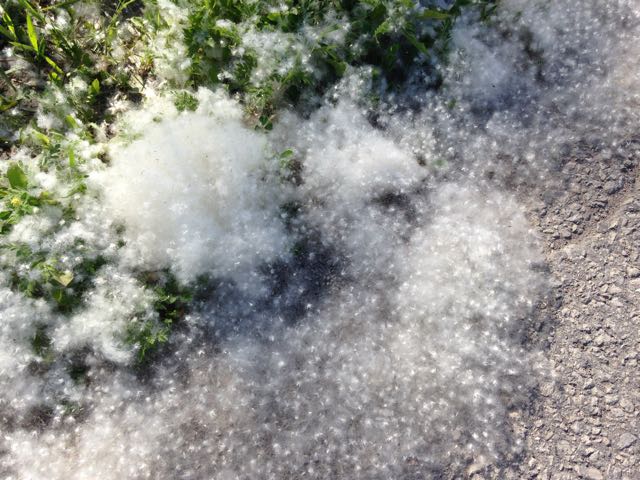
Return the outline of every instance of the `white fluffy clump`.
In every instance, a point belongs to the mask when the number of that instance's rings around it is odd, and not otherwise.
[[[283,76],[299,62],[308,73],[312,73],[309,62],[313,46],[314,44],[296,34],[277,31],[269,32],[250,28],[241,34],[242,42],[241,51],[249,50],[257,53],[258,67],[252,72],[251,81],[257,84],[264,81],[275,72]]]
[[[358,199],[364,201],[378,194],[389,192],[401,193],[427,176],[409,152],[388,138],[383,133],[372,128],[360,109],[348,102],[343,102],[334,107],[321,109],[297,131],[294,140],[298,151],[304,155],[304,185],[305,193],[317,197],[322,197],[331,203],[331,208],[350,207],[350,203]],[[281,128],[291,128],[290,123],[285,123]]]
[[[242,125],[240,106],[218,96],[202,94],[197,112],[177,114],[175,110],[157,122],[145,123],[146,113],[142,111],[143,121],[131,127],[140,131],[139,137],[130,144],[115,146],[111,152],[112,166],[95,178],[103,190],[105,204],[114,217],[125,224],[130,263],[149,269],[172,267],[182,280],[189,282],[204,272],[248,282],[257,263],[273,259],[285,251],[285,239],[278,213],[278,196],[262,185],[268,175],[268,156],[264,137]]]
[[[53,228],[60,222],[61,217],[61,213],[59,209],[49,209],[44,215],[37,215],[24,217],[12,230],[8,236],[9,242],[16,243],[21,243],[26,245],[32,249],[36,249],[40,246],[43,237],[50,233]]]

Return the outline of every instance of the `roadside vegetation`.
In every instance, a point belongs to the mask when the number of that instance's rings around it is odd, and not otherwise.
[[[1,7],[0,38],[0,155],[0,263],[8,275],[10,288],[29,299],[42,299],[59,315],[70,316],[83,309],[96,286],[96,277],[116,261],[118,249],[124,245],[122,225],[109,226],[116,242],[105,249],[79,235],[64,242],[48,241],[74,225],[88,197],[99,203],[99,194],[87,186],[87,179],[95,169],[109,164],[108,145],[112,140],[131,141],[126,132],[113,127],[121,116],[154,96],[170,98],[180,113],[198,109],[198,88],[223,89],[243,105],[245,124],[260,131],[271,131],[282,110],[295,110],[306,116],[319,106],[330,90],[348,75],[360,71],[368,80],[369,97],[374,102],[402,86],[411,72],[421,68],[433,89],[438,87],[438,62],[446,61],[450,33],[456,19],[468,9],[480,20],[488,19],[496,5],[491,0],[457,0],[449,2],[362,0],[319,1],[309,0],[259,1],[243,0],[150,0],[56,1],[9,0]],[[151,309],[127,318],[120,338],[135,351],[135,362],[144,364],[168,339],[189,309],[193,285],[182,285],[170,271],[135,271],[135,276],[152,300],[143,307]],[[31,341],[35,355],[53,360],[47,324],[37,324]],[[294,178],[297,166],[292,149],[274,155],[286,178]],[[37,232],[31,238],[23,232],[28,226]]]

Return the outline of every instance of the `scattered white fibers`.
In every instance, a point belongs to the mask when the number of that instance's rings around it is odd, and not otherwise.
[[[443,85],[436,91],[409,89],[399,96],[403,103],[424,102],[419,111],[385,117],[383,123],[400,138],[404,145],[425,159],[427,165],[438,166],[450,174],[493,178],[512,187],[528,182],[554,182],[554,170],[574,148],[617,148],[636,133],[639,117],[637,107],[640,94],[640,71],[637,67],[637,50],[640,43],[638,2],[606,2],[587,0],[578,2],[513,0],[501,2],[490,23],[479,22],[473,17],[462,17],[453,29],[449,62],[442,67]],[[397,113],[397,105],[390,103],[389,110]]]
[[[205,114],[211,106],[203,105],[198,112],[185,113],[145,125],[141,136],[126,146],[117,146],[111,151],[112,165],[96,179],[103,188],[105,205],[114,217],[125,224],[130,262],[148,269],[159,269],[171,266],[182,281],[193,280],[198,274],[211,272],[220,277],[230,276],[237,280],[262,261],[273,259],[284,251],[286,241],[278,215],[278,198],[269,184],[265,137],[242,126],[237,106],[227,102],[220,105],[216,117]]]
[[[85,397],[91,395],[91,414],[80,424],[72,417],[37,435],[38,441],[34,442],[35,431],[20,430],[9,433],[5,438],[12,457],[8,465],[9,471],[18,471],[19,475],[4,477],[10,479],[41,479],[90,480],[99,478],[104,480],[158,478],[150,475],[153,466],[154,454],[159,442],[158,436],[166,432],[166,419],[154,413],[155,403],[148,397],[142,397],[136,379],[126,376],[112,378],[110,383],[92,392],[85,392]]]
[[[308,118],[281,115],[272,134],[259,134],[242,124],[242,108],[222,93],[197,92],[198,110],[179,114],[160,83],[144,92],[147,104],[118,118],[107,168],[87,148],[82,171],[90,174],[88,194],[80,198],[72,216],[52,207],[24,217],[6,238],[50,255],[59,270],[81,276],[86,252],[100,252],[107,262],[90,277],[79,304],[71,313],[56,313],[54,304],[16,294],[13,282],[36,275],[14,249],[3,249],[0,294],[0,477],[16,479],[303,479],[462,478],[469,462],[517,463],[521,438],[510,424],[510,413],[524,407],[536,379],[533,353],[528,351],[524,332],[545,284],[533,265],[540,260],[533,236],[517,202],[506,192],[530,181],[549,189],[551,167],[584,143],[590,149],[637,135],[639,9],[633,2],[504,0],[488,23],[462,18],[453,31],[450,57],[441,88],[416,92],[417,80],[405,92],[387,97],[388,111],[362,112],[356,76]],[[131,347],[123,346],[122,332],[135,318],[156,320],[151,293],[136,278],[141,270],[171,269],[186,284],[202,273],[213,279],[143,375],[131,367]],[[38,173],[40,161],[24,152],[14,157],[43,188],[63,189],[64,181],[52,172]],[[297,37],[289,34],[262,63],[279,62]],[[291,165],[276,165],[272,153],[292,149]],[[175,49],[157,64],[179,65],[183,50]],[[178,23],[159,44],[162,48],[182,35]],[[187,14],[188,5],[172,14],[177,22]],[[271,172],[278,166],[294,172]]]
[[[158,0],[157,6],[166,23],[166,28],[160,29],[155,40],[149,47],[153,55],[154,70],[160,81],[174,84],[180,87],[186,84],[189,79],[188,73],[191,62],[184,40],[184,30],[186,26],[189,12],[185,9],[180,7],[178,3],[168,0]]]
[[[27,363],[35,357],[29,344],[36,331],[37,323],[31,320],[35,318],[43,322],[49,322],[52,316],[50,307],[42,300],[35,300],[27,299],[5,287],[7,280],[4,275],[0,275],[0,327],[0,383],[3,387],[0,396],[0,404],[16,392],[11,389],[5,389],[6,382],[13,381],[24,375]]]
[[[470,457],[503,458],[519,450],[518,439],[513,437],[505,413],[524,397],[532,380],[528,353],[520,347],[519,333],[539,292],[540,278],[530,267],[538,258],[527,224],[515,202],[507,196],[462,185],[446,185],[434,191],[432,221],[419,227],[408,244],[395,250],[394,259],[377,267],[380,277],[392,272],[397,279],[382,290],[372,289],[368,276],[361,276],[322,303],[292,327],[278,327],[264,340],[240,334],[211,348],[190,337],[176,353],[177,363],[157,369],[156,383],[148,390],[121,375],[95,393],[95,411],[72,431],[47,434],[38,440],[15,436],[14,468],[36,476],[46,471],[50,478],[87,479],[98,474],[104,479],[135,478],[285,479],[310,478],[397,478],[426,472],[451,477],[459,476]],[[370,270],[369,260],[352,266],[355,272]],[[226,311],[210,313],[225,322]],[[30,463],[34,451],[42,461]],[[377,235],[374,225],[368,235]]]
[[[112,266],[108,266],[100,270],[99,274],[95,280],[95,288],[86,294],[85,303],[86,307],[58,326],[53,333],[52,338],[55,348],[61,351],[84,348],[90,345],[94,352],[100,352],[105,359],[114,362],[127,363],[131,358],[132,348],[124,343],[124,332],[131,321],[144,321],[149,314],[152,301],[151,294],[141,286],[139,282],[126,273]]]

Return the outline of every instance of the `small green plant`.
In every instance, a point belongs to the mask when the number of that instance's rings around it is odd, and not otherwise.
[[[0,248],[14,259],[7,267],[12,288],[31,298],[41,298],[51,303],[56,312],[69,315],[81,306],[86,292],[93,287],[96,273],[107,261],[101,253],[88,251],[81,245],[75,245],[63,253],[7,242],[7,236],[19,222],[29,215],[62,215],[61,222],[52,226],[48,234],[55,235],[57,231],[76,219],[76,208],[87,190],[84,167],[87,157],[88,146],[96,143],[97,123],[108,118],[107,101],[115,95],[128,98],[137,94],[144,83],[148,61],[136,63],[140,55],[135,49],[136,41],[146,35],[152,22],[141,21],[132,8],[142,0],[119,1],[106,16],[93,16],[72,0],[48,4],[31,0],[9,0],[0,7],[0,49],[22,59],[22,67],[3,69],[0,73],[0,110],[10,113],[0,115],[0,148],[10,153],[15,146],[26,148],[37,161],[27,166],[19,162],[11,162],[0,180]],[[38,171],[53,173],[62,187],[50,192],[41,187],[31,174]],[[61,258],[81,258],[80,263],[69,268]],[[127,23],[127,41],[118,39],[118,31]],[[46,115],[51,121],[36,124],[35,113]],[[115,40],[126,53],[118,58],[114,54]],[[25,81],[25,69],[29,69],[27,77],[31,81]]]
[[[125,97],[136,98],[145,83],[150,61],[138,61],[142,54],[135,50],[135,42],[146,35],[149,23],[138,21],[133,17],[123,18],[126,12],[141,0],[119,1],[112,14],[97,19],[84,17],[76,7],[79,1],[63,1],[46,6],[31,0],[8,0],[0,10],[0,49],[5,42],[13,48],[13,53],[31,65],[37,81],[25,83],[21,70],[9,68],[0,75],[0,111],[12,110],[13,116],[0,119],[0,146],[10,146],[17,139],[3,135],[3,126],[8,131],[16,131],[28,127],[34,112],[32,103],[42,99],[44,92],[62,91],[66,97],[66,103],[73,111],[74,115],[69,117],[77,125],[69,125],[73,129],[79,126],[74,118],[82,120],[84,126],[102,120],[107,114],[107,100],[118,92]],[[134,32],[123,46],[130,49],[129,55],[115,56],[114,51],[119,28],[126,22],[129,27],[128,33]],[[89,85],[85,93],[69,93],[68,86],[79,80]],[[67,19],[61,23],[56,21],[56,17],[62,15]]]
[[[190,302],[192,298],[192,293],[190,289],[181,285],[169,271],[164,272],[156,272],[143,275],[142,281],[152,289],[155,299],[153,305],[155,316],[151,319],[142,320],[134,319],[129,325],[125,339],[126,343],[135,347],[137,356],[136,357],[138,364],[146,364],[169,339],[171,332],[188,311]]]
[[[182,112],[185,111],[195,111],[198,106],[198,101],[196,97],[185,91],[176,93],[174,100],[174,103],[178,111]]]
[[[0,249],[13,252],[16,262],[28,268],[15,270],[12,275],[12,287],[31,298],[43,298],[50,301],[60,313],[69,314],[82,305],[82,301],[86,292],[93,287],[96,272],[107,263],[106,259],[99,255],[94,258],[86,258],[72,270],[62,267],[58,258],[47,251],[32,251],[26,244],[6,243],[0,245]],[[80,253],[70,251],[66,253]]]

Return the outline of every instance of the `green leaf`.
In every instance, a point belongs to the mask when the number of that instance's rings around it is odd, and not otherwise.
[[[287,159],[293,156],[294,155],[294,151],[291,149],[286,149],[288,150],[284,150],[280,155],[280,158],[283,159]]]
[[[7,12],[5,12],[2,17],[3,23],[6,25],[6,29],[1,29],[2,33],[11,39],[17,42],[17,37],[14,25],[12,20]]]
[[[66,287],[71,283],[74,277],[72,272],[68,270],[66,271],[58,274],[54,276],[54,279],[63,286]]]
[[[272,130],[273,126],[272,122],[273,116],[261,115],[259,118],[259,124],[263,129],[268,130]]]
[[[100,85],[99,78],[98,80],[97,78],[93,80],[91,84],[91,91],[94,95],[98,95],[100,92]]]
[[[18,164],[14,163],[8,169],[6,174],[10,184],[12,188],[17,189],[26,189],[28,185],[28,179],[26,175],[22,169]]]
[[[420,41],[416,37],[414,33],[405,29],[403,33],[405,37],[413,47],[414,47],[421,53],[425,55],[429,54],[427,47]]]
[[[39,44],[39,49],[38,47],[37,53],[38,57],[42,58],[46,55],[44,55],[46,44],[46,38],[42,38],[42,39]]]
[[[78,125],[74,117],[70,114],[68,114],[65,118],[65,120],[67,124],[70,128],[74,129],[78,127]]]
[[[18,104],[18,101],[14,99],[5,99],[4,97],[0,96],[0,112],[4,112],[9,110],[14,107]]]
[[[26,15],[27,27],[27,31],[30,42],[36,52],[39,51],[37,35],[33,24],[31,16],[29,12],[27,12]]]
[[[25,44],[19,42],[13,41],[8,42],[13,46],[21,50],[25,50],[31,52],[37,52],[31,45]]]
[[[64,293],[63,289],[59,288],[55,288],[52,292],[52,296],[54,299],[58,304],[62,304],[65,299]]]
[[[49,57],[48,56],[44,56],[45,60],[58,74],[63,74],[63,72],[61,68],[56,64],[56,62]]]
[[[420,20],[421,19],[446,20],[450,18],[451,15],[449,13],[431,9],[429,9],[424,11],[419,15]]]
[[[49,137],[43,133],[36,130],[35,131],[34,129],[33,134],[43,145],[48,146],[52,143]]]
[[[388,33],[391,29],[391,23],[389,19],[387,19],[379,25],[376,29],[374,33],[374,37],[377,39],[378,36]]]
[[[16,40],[15,35],[13,35],[11,31],[8,29],[0,25],[0,34],[10,39],[11,40]]]

